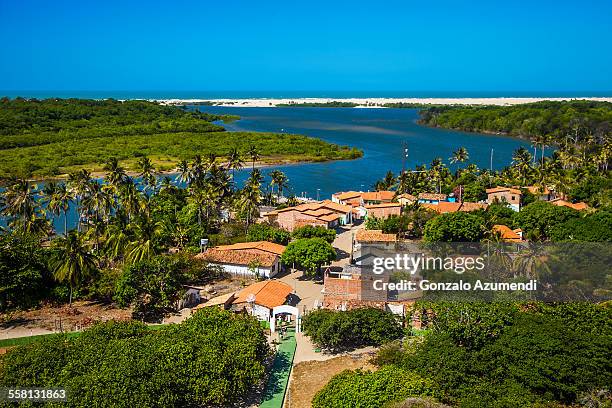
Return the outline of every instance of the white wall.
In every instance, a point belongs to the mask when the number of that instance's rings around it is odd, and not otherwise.
[[[226,272],[233,275],[247,276],[254,277],[255,275],[249,267],[245,265],[222,264],[212,263],[218,265]],[[260,277],[270,278],[275,276],[278,272],[280,268],[280,262],[277,261],[273,267],[269,268],[259,267],[255,269],[259,272]]]

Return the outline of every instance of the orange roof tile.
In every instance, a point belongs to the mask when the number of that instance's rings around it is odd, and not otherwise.
[[[367,205],[364,207],[367,209],[382,208],[401,207],[401,204],[399,203],[379,203],[381,204],[377,204]]]
[[[453,202],[447,202],[443,201],[436,204],[428,204],[430,203],[423,204],[424,207],[435,211],[441,214],[446,213],[455,212],[459,211],[460,207],[461,207],[461,203]]]
[[[347,200],[352,198],[356,198],[361,197],[362,193],[354,191],[349,191],[347,192],[343,192],[335,193],[333,196],[342,201]]]
[[[508,192],[519,195],[523,195],[520,189],[509,187],[504,187],[496,186],[498,187],[487,189],[486,188],[486,193],[489,194],[503,192]]]
[[[414,201],[418,198],[412,195],[407,193],[404,193],[397,196],[398,199],[402,199],[401,198],[409,200]]]
[[[518,241],[522,240],[521,236],[518,233],[522,231],[520,229],[512,230],[508,226],[504,225],[495,225],[491,228],[493,232],[499,234],[503,240],[512,241]]]
[[[285,304],[288,296],[293,292],[292,287],[278,280],[265,280],[251,285],[240,291],[237,298],[233,303],[246,303],[249,295],[254,295],[255,299],[254,303],[260,305],[264,306],[270,309]]]
[[[364,201],[391,201],[395,196],[395,192],[393,191],[376,191],[374,192],[366,192],[362,193],[362,197]]]
[[[397,234],[387,234],[382,232],[382,230],[369,230],[361,229],[357,231],[355,239],[359,242],[397,242]]]
[[[462,202],[459,211],[468,212],[474,211],[482,209],[485,210],[488,208],[488,204],[469,202]]]
[[[331,213],[333,214],[328,214],[323,216],[319,216],[318,218],[325,221],[330,222],[337,220],[341,216],[338,214]]]
[[[584,210],[588,208],[588,206],[585,202],[572,203],[568,201],[560,199],[556,199],[556,200],[549,201],[556,206],[562,206],[574,209],[579,211]]]
[[[282,245],[266,241],[256,241],[252,242],[237,243],[230,245],[217,246],[213,249],[220,250],[257,250],[272,253],[278,255],[282,255],[286,247]]]
[[[224,264],[228,264],[248,266],[255,263],[262,267],[272,267],[278,258],[278,255],[270,253],[247,250],[220,250],[212,248],[203,253],[196,255],[196,259],[202,259],[211,263]]]

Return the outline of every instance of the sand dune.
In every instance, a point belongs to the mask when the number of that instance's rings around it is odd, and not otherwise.
[[[280,104],[301,103],[325,103],[334,101],[347,102],[358,104],[358,107],[380,107],[385,104],[392,103],[407,103],[441,105],[513,105],[537,102],[546,100],[553,101],[578,100],[588,100],[612,102],[612,97],[586,97],[556,97],[552,98],[542,97],[528,97],[524,98],[516,97],[476,98],[301,98],[271,99],[260,98],[246,99],[172,99],[156,100],[160,103],[170,105],[180,105],[193,103],[210,102],[220,106],[249,107],[275,107]]]

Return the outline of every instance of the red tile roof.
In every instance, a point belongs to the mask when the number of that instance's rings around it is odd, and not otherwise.
[[[393,191],[376,191],[374,192],[366,192],[362,193],[362,197],[364,201],[391,201],[395,196],[395,192]]]
[[[499,234],[502,239],[506,241],[521,241],[522,239],[520,235],[519,236],[520,229],[512,230],[508,226],[504,225],[495,225],[491,228],[493,232]]]
[[[366,205],[365,208],[367,209],[384,208],[401,207],[401,204],[399,203],[382,203],[378,204]]]
[[[397,242],[397,234],[387,234],[382,232],[382,230],[369,230],[361,229],[357,231],[355,239],[359,242]]]
[[[254,303],[260,305],[264,306],[270,309],[285,304],[289,295],[293,292],[292,287],[278,280],[265,280],[254,284],[247,287],[240,292],[234,303],[246,303],[249,295],[253,295],[255,299]]]
[[[447,199],[447,195],[445,194],[431,193],[419,193],[418,195],[418,199],[429,200],[438,200],[438,201]]]
[[[286,247],[282,245],[266,241],[256,241],[252,242],[237,243],[230,245],[217,246],[213,249],[220,250],[251,250],[265,252],[275,254],[280,256],[285,251]]]
[[[577,210],[584,210],[588,208],[588,206],[585,202],[572,203],[568,201],[560,199],[556,199],[556,200],[549,201],[556,206],[562,206],[570,208]]]
[[[508,192],[519,195],[523,195],[520,189],[509,187],[504,187],[496,186],[498,187],[487,189],[486,188],[486,193],[488,194],[504,192]]]
[[[247,266],[254,264],[256,264],[262,267],[272,267],[278,258],[278,255],[269,253],[251,250],[220,250],[212,248],[203,253],[196,255],[196,259],[202,259],[209,262],[219,264],[229,264]]]

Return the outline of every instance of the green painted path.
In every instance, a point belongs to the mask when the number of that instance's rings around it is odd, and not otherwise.
[[[282,408],[286,393],[296,348],[295,329],[288,329],[284,339],[278,347],[278,351],[272,366],[271,372],[266,385],[260,408]]]

